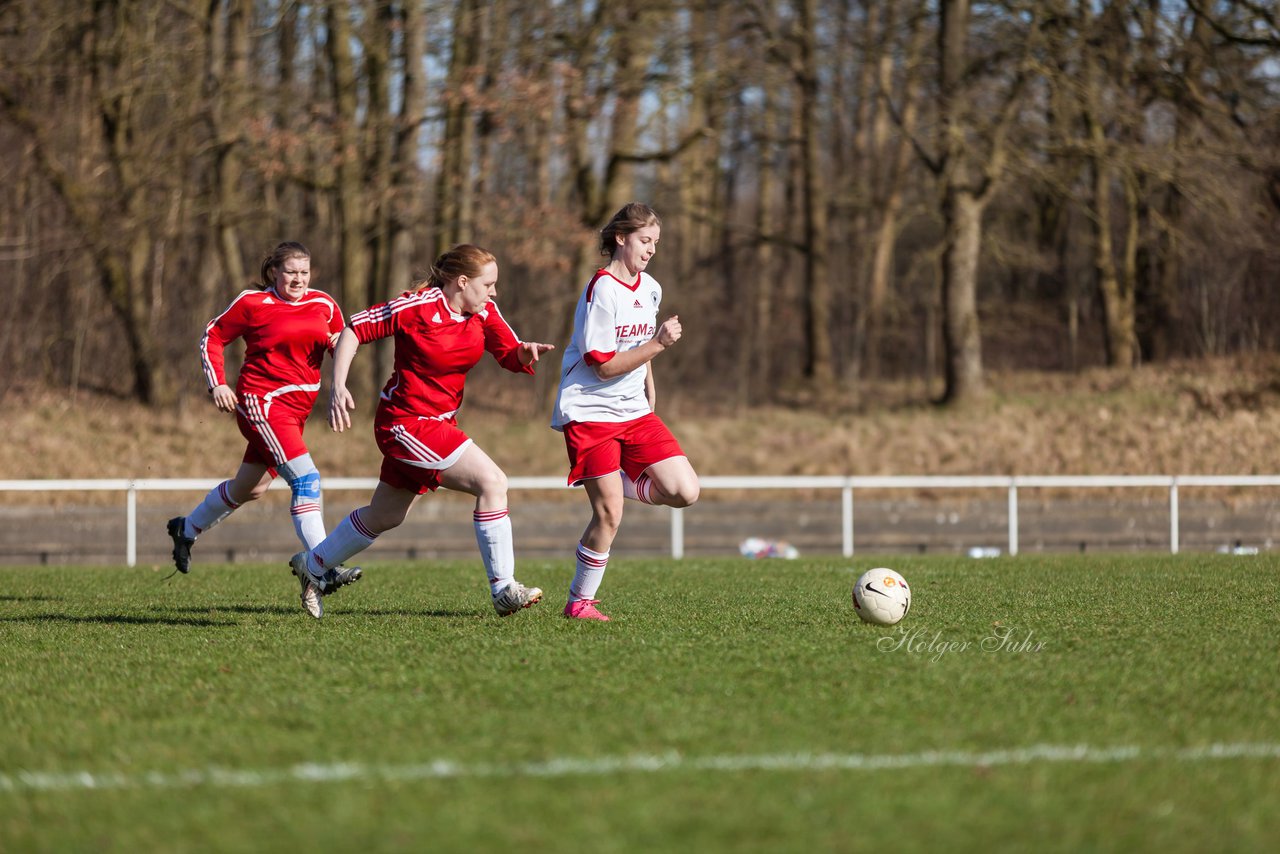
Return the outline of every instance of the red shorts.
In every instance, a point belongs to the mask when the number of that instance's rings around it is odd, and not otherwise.
[[[308,452],[302,436],[309,411],[301,411],[292,407],[281,406],[277,400],[276,406],[265,405],[261,396],[246,393],[240,395],[236,411],[237,424],[242,434],[249,442],[243,458],[243,462],[265,465],[275,474],[275,468]]]
[[[621,469],[634,481],[648,468],[662,460],[685,455],[671,432],[656,414],[650,413],[639,418],[624,422],[570,422],[563,427],[570,467],[568,482],[573,487],[585,480],[606,476]]]
[[[416,418],[374,424],[375,440],[384,457],[379,480],[395,488],[412,491],[420,495],[440,487],[439,473],[455,464],[472,443],[471,439],[452,422],[425,418]]]

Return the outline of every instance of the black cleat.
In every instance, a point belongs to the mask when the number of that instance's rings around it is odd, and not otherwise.
[[[167,522],[167,530],[174,543],[172,555],[177,572],[187,574],[190,567],[190,551],[195,540],[184,536],[185,517],[175,517]]]

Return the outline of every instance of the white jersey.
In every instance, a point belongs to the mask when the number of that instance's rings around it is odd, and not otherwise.
[[[609,380],[599,379],[594,368],[616,355],[651,340],[657,332],[657,316],[663,291],[656,280],[643,271],[633,283],[624,282],[602,269],[590,280],[576,306],[572,339],[563,356],[562,373],[551,426],[560,431],[568,422],[621,422],[633,420],[651,412],[645,390],[648,364]]]

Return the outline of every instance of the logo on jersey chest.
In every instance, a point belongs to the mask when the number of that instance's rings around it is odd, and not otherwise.
[[[654,326],[646,323],[640,324],[626,324],[615,327],[615,332],[618,339],[623,339],[643,336],[647,338],[652,337],[656,330]]]

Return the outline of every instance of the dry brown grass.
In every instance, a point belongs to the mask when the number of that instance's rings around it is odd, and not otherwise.
[[[990,376],[992,392],[987,404],[954,412],[917,400],[906,387],[886,385],[863,396],[874,403],[857,411],[833,405],[820,412],[778,408],[753,410],[740,415],[704,410],[692,396],[672,398],[664,413],[700,472],[707,475],[784,474],[1256,474],[1277,472],[1280,441],[1280,359],[1258,358],[1209,361],[1143,368],[1127,374],[1094,370],[1076,375],[1029,373]],[[45,390],[23,389],[7,395],[0,420],[0,477],[12,479],[82,477],[221,477],[234,471],[244,447],[233,421],[200,398],[181,411],[156,411],[105,397],[81,394],[74,399]],[[511,475],[563,474],[565,459],[561,437],[548,428],[546,414],[511,416],[490,407],[468,406],[461,424]],[[338,436],[327,430],[318,410],[307,431],[313,455],[326,476],[375,476],[381,459],[371,439],[368,409],[351,432]]]

